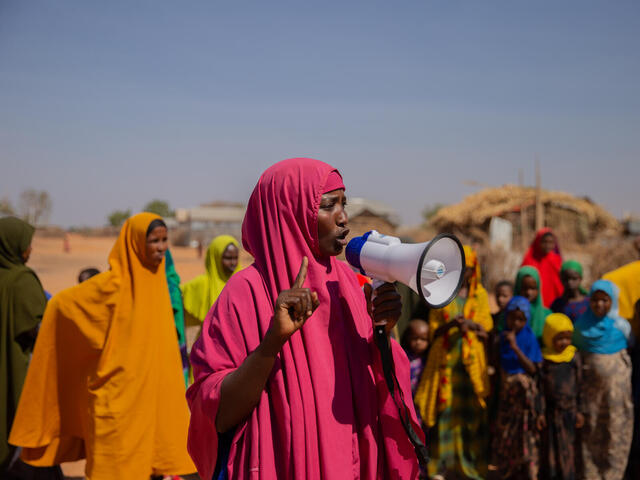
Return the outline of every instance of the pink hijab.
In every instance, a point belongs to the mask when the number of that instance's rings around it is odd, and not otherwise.
[[[372,323],[366,309],[366,302],[355,275],[348,266],[334,258],[320,258],[318,243],[317,218],[320,201],[334,168],[317,160],[298,158],[278,162],[263,173],[251,196],[243,224],[243,246],[255,257],[255,263],[232,277],[206,318],[202,335],[193,348],[191,355],[195,381],[186,394],[191,412],[188,449],[203,479],[211,480],[218,456],[218,439],[215,424],[222,379],[239,366],[259,344],[270,324],[278,292],[291,287],[304,255],[309,258],[306,286],[317,292],[321,304],[301,330],[293,335],[280,352],[259,403],[247,419],[236,427],[227,463],[229,478],[364,479],[397,478],[417,478],[419,470],[415,454],[399,420],[398,413],[385,384],[378,352],[372,341]],[[392,341],[393,356],[404,397],[408,401],[415,430],[420,431],[414,412],[409,381],[409,361],[397,343]]]

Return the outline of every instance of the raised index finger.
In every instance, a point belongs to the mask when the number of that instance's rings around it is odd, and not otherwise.
[[[293,285],[292,288],[302,288],[302,286],[306,278],[308,265],[308,257],[304,256],[298,273]]]

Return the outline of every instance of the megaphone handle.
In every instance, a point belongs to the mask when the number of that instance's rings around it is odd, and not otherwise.
[[[393,362],[388,335],[387,336],[385,325],[374,325],[374,338],[377,346],[380,352],[382,367],[385,379],[390,393],[393,395],[395,387],[393,379]]]

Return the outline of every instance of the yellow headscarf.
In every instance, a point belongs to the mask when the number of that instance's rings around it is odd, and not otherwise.
[[[222,256],[227,247],[232,243],[239,251],[239,244],[235,238],[229,235],[221,235],[213,239],[208,248],[205,261],[206,273],[199,276],[181,286],[185,310],[193,317],[202,323],[210,309],[218,297],[231,275],[226,274],[222,264]],[[239,262],[233,274],[237,272],[241,269]]]
[[[438,327],[446,323],[456,316],[457,305],[453,302],[443,308],[430,311],[429,322],[429,333],[433,342],[421,379],[415,394],[414,401],[421,414],[423,420],[429,427],[436,424],[436,414],[451,405],[452,373],[447,364],[450,349],[448,332],[433,341],[433,335]],[[475,271],[469,282],[469,292],[462,312],[465,318],[480,324],[489,332],[494,326],[490,312],[487,292],[481,284],[481,272],[476,253],[469,246],[464,246],[466,267]],[[485,348],[474,332],[468,331],[462,339],[461,356],[479,402],[482,407],[486,407],[484,399],[489,395],[489,384]],[[449,332],[458,331],[455,327]]]
[[[151,267],[146,255],[146,231],[151,222],[160,216],[142,212],[126,221],[109,256],[110,270],[55,295],[47,305],[10,437],[10,443],[23,447],[22,459],[35,466],[50,466],[87,457],[86,475],[93,480],[147,478],[151,475],[170,475],[196,472],[186,448],[189,417],[180,354],[163,261],[157,268]]]
[[[545,322],[542,337],[543,344],[542,353],[544,359],[557,363],[570,362],[574,357],[576,350],[576,346],[570,345],[560,353],[557,353],[553,347],[553,338],[559,333],[567,331],[573,332],[574,327],[569,317],[561,313],[554,313],[547,316]]]

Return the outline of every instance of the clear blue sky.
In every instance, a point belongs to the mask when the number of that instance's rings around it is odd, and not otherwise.
[[[49,190],[53,200],[52,222],[63,225],[103,225],[110,210],[130,207],[136,212],[151,198],[167,199],[173,208],[217,200],[246,201],[261,171],[274,162],[291,156],[311,156],[331,163],[342,171],[349,194],[375,198],[396,208],[406,223],[417,223],[424,205],[455,202],[477,189],[464,184],[465,179],[495,185],[517,181],[519,167],[524,169],[526,182],[534,182],[534,155],[540,159],[544,187],[590,196],[617,215],[640,209],[640,1],[505,1],[325,2],[235,1],[46,1],[0,0],[0,195],[16,202],[20,191],[28,187]]]

